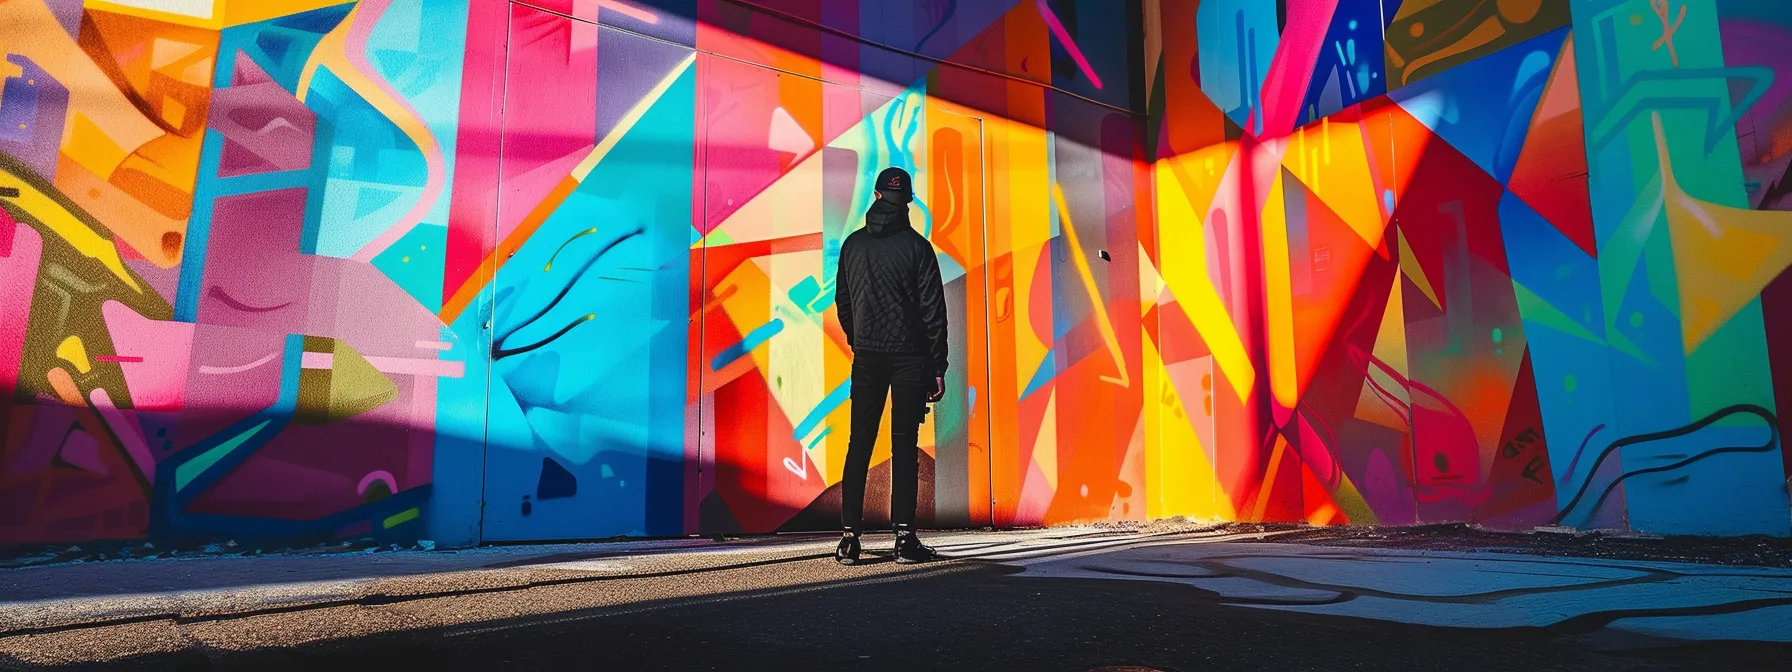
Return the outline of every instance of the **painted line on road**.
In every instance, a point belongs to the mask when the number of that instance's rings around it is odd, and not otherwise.
[[[967,555],[945,554],[945,558],[1018,565],[1021,561],[1059,559],[1076,557],[1123,547],[1181,543],[1209,543],[1227,541],[1244,541],[1257,540],[1296,531],[1295,530],[1273,532],[1243,533],[1171,533],[1152,535],[1142,535],[1130,538],[1020,548]]]

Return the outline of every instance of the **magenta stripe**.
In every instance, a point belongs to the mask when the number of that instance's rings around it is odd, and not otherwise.
[[[1048,6],[1047,0],[1037,0],[1038,9],[1051,31],[1062,44],[1082,71],[1091,81],[1098,90],[1103,88],[1102,82],[1060,21]]]

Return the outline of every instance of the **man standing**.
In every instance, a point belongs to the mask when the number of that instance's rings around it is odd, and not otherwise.
[[[911,175],[893,166],[881,172],[876,179],[876,198],[866,214],[866,226],[847,237],[840,251],[836,279],[836,312],[853,354],[849,448],[844,468],[842,515],[844,531],[835,559],[847,566],[858,563],[865,482],[887,395],[891,402],[892,489],[890,515],[896,534],[895,554],[897,563],[925,562],[934,558],[934,551],[919,540],[913,527],[917,500],[918,434],[928,404],[942,399],[948,351],[942,277],[933,246],[908,222],[908,204],[913,198]]]

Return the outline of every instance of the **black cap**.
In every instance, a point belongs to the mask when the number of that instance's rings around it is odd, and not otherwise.
[[[875,188],[884,198],[896,203],[906,204],[913,200],[912,182],[910,174],[901,168],[891,167],[880,172],[876,179]]]

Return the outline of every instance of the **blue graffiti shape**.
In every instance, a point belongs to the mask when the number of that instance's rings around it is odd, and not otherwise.
[[[740,341],[724,349],[712,359],[712,370],[719,371],[726,366],[743,357],[767,342],[782,331],[786,325],[781,318],[776,318],[750,332]]]
[[[541,471],[538,478],[536,498],[542,501],[575,497],[578,491],[577,477],[552,457],[543,457]]]
[[[183,509],[200,495],[254,455],[256,451],[281,431],[293,417],[297,407],[304,336],[290,333],[285,340],[281,355],[282,371],[278,398],[272,405],[199,442],[176,458],[159,463],[157,484],[168,501]]]
[[[505,342],[519,331],[538,321],[555,308],[569,293],[578,280],[609,252],[627,240],[644,234],[643,228],[636,228],[611,241],[607,244],[574,272],[560,292],[543,307],[503,334],[494,338],[491,348],[493,360],[526,353],[545,346],[569,332],[581,324],[595,319],[595,315],[586,315],[574,320],[556,332],[536,342],[515,348],[508,349],[504,347]]]
[[[1560,485],[1565,485],[1577,471],[1578,465],[1593,437],[1605,428],[1605,424],[1601,423],[1592,428],[1583,439],[1567,469],[1561,473],[1558,479]]]
[[[944,0],[944,9],[941,17],[938,22],[927,34],[922,37],[916,45],[913,51],[924,54],[923,49],[924,45],[951,21],[957,9],[958,5],[957,0]]]
[[[828,414],[846,402],[850,397],[851,378],[848,378],[823,399],[799,424],[793,432],[793,438],[800,442],[824,420]]]
[[[1228,112],[1236,121],[1241,117],[1248,117],[1252,123],[1252,132],[1258,134],[1263,133],[1263,120],[1261,115],[1256,113],[1261,107],[1261,90],[1262,82],[1258,79],[1259,65],[1256,58],[1257,42],[1257,31],[1253,28],[1247,28],[1245,13],[1241,10],[1235,13],[1235,27],[1238,37],[1237,43],[1238,75],[1245,90],[1239,107]]]
[[[1599,106],[1593,118],[1602,119],[1591,131],[1589,142],[1594,151],[1599,151],[1633,120],[1646,111],[1665,109],[1706,111],[1708,116],[1704,151],[1709,152],[1766,93],[1774,82],[1774,73],[1766,67],[1743,67],[1640,72],[1631,76],[1610,102]],[[1712,79],[1753,81],[1753,85],[1734,105],[1727,116],[1721,114],[1721,108],[1729,101],[1715,96],[1688,96],[1681,93],[1687,81]],[[1622,115],[1610,116],[1621,109]]]
[[[1599,21],[1597,38],[1601,47],[1600,60],[1612,66],[1601,69],[1605,90],[1618,92],[1604,100],[1587,100],[1583,105],[1591,116],[1586,118],[1601,121],[1588,132],[1588,145],[1593,152],[1598,152],[1636,117],[1652,109],[1704,110],[1708,115],[1705,152],[1709,152],[1766,93],[1774,80],[1774,72],[1764,67],[1695,68],[1636,72],[1620,83],[1615,65],[1618,61],[1615,17],[1605,16]],[[1722,106],[1730,101],[1717,95],[1689,96],[1682,92],[1690,81],[1710,79],[1727,80],[1734,79],[1753,80],[1754,86],[1737,101],[1727,116],[1720,116]],[[1621,111],[1622,115],[1614,118],[1610,115]]]
[[[1732,416],[1741,415],[1752,415],[1763,420],[1769,432],[1768,440],[1759,446],[1729,446],[1711,449],[1666,465],[1626,471],[1608,484],[1589,510],[1588,517],[1596,513],[1619,484],[1632,477],[1677,470],[1706,459],[1724,454],[1771,452],[1779,443],[1780,437],[1777,418],[1771,410],[1752,404],[1738,404],[1719,410],[1692,424],[1664,431],[1627,437],[1614,441],[1604,449],[1588,471],[1589,475],[1575,495],[1551,521],[1552,525],[1562,523],[1577,507],[1592,485],[1593,476],[1607,458],[1622,447],[1687,436]]]

